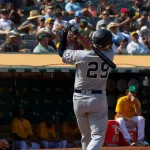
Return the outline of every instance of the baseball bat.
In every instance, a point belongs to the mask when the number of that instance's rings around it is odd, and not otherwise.
[[[92,45],[91,46],[91,47],[100,58],[105,62],[113,69],[117,68],[116,67],[116,64],[112,63],[114,62],[112,61],[99,50],[95,47]]]
[[[85,43],[86,46],[87,44],[87,46],[92,48],[99,57],[105,62],[113,69],[117,68],[116,67],[116,64],[112,63],[114,62],[112,61],[99,50],[91,44],[91,42],[86,38],[80,34],[76,32],[75,33],[75,34],[81,41]]]

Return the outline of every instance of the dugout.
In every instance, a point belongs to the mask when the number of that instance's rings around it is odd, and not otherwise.
[[[65,115],[73,112],[72,101],[72,97],[73,91],[75,70],[74,66],[63,64],[60,57],[55,54],[1,54],[0,57],[0,123],[0,138],[9,137],[9,124],[12,118],[12,109],[14,104],[22,103],[26,109],[26,118],[34,125],[40,122],[45,117],[45,112],[49,112],[53,113],[54,117],[55,123],[58,124],[64,119]],[[150,68],[149,70],[150,62],[150,56],[119,56],[115,55],[114,61],[117,65],[116,69],[111,71],[108,79],[107,90],[107,94],[109,110],[109,119],[113,119],[115,112],[115,107],[118,97],[124,94],[129,85],[133,84],[139,87],[139,97],[141,101],[142,107],[142,113],[146,120],[146,126],[145,131],[146,135],[146,139],[149,143],[150,127],[148,125],[150,122],[150,118],[148,117],[150,114]],[[148,81],[148,84],[143,83],[143,81]]]

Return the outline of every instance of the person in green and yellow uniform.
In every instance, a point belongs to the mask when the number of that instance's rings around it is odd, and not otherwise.
[[[57,137],[56,134],[55,130],[55,126],[53,122],[53,118],[51,114],[47,114],[46,117],[46,119],[44,121],[39,124],[38,129],[38,134],[37,132],[39,139],[40,139],[42,144],[43,144],[45,148],[66,148],[67,144],[67,141]]]
[[[70,115],[69,119],[67,119],[62,123],[61,128],[61,135],[63,139],[67,140],[68,144],[67,143],[67,148],[77,147],[81,147],[81,136],[78,126],[75,115]]]

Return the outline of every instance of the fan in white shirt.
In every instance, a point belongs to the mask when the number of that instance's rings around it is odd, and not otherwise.
[[[129,43],[127,47],[127,50],[129,54],[150,54],[150,52],[146,45],[142,43],[139,42],[139,36],[137,32],[132,32],[131,35],[132,42]]]
[[[0,26],[0,33],[3,34],[7,34],[9,30],[13,29],[14,27],[13,26],[13,22],[10,20],[8,20],[8,11],[5,9],[3,9],[1,13]]]
[[[62,30],[63,26],[67,21],[63,20],[62,19],[62,13],[61,12],[57,12],[55,15],[56,19],[54,22],[53,28],[52,31],[57,32],[58,30]]]

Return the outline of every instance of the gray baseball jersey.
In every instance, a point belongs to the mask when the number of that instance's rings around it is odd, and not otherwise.
[[[76,50],[78,51],[70,50],[66,50],[63,55],[63,62],[69,64],[75,64],[76,66],[76,70],[75,83],[74,87],[78,90],[82,92],[81,93],[76,92],[76,89],[73,95],[73,106],[75,114],[76,115],[79,128],[82,135],[81,143],[82,145],[82,150],[100,150],[100,148],[103,144],[104,139],[107,128],[108,112],[108,108],[105,89],[106,89],[106,85],[108,76],[110,71],[110,67],[101,59],[99,57],[93,50],[88,51],[82,50]],[[114,55],[112,50],[102,52],[110,59],[113,60]],[[102,93],[99,93],[95,94],[90,91],[94,91],[92,90],[102,90]]]
[[[74,88],[80,90],[102,90],[102,91],[106,89],[106,84],[107,80],[110,70],[110,68],[107,63],[106,63],[101,59],[99,57],[93,50],[88,51],[82,50],[66,50],[63,55],[63,62],[69,64],[75,64],[76,66],[76,70],[75,83]],[[111,49],[107,51],[103,51],[104,54],[111,60],[113,60],[114,55],[112,50]]]

